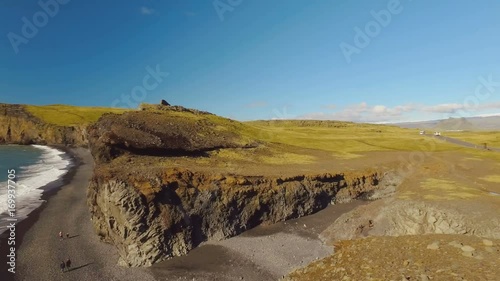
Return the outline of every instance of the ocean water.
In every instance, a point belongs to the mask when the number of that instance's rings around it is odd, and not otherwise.
[[[7,214],[8,208],[8,196],[7,192],[8,186],[8,170],[15,169],[16,173],[15,180],[17,184],[15,196],[16,211],[16,217],[19,221],[27,217],[27,215],[43,203],[41,199],[43,191],[42,187],[53,183],[55,184],[62,183],[62,177],[66,174],[73,163],[69,157],[63,152],[49,147],[36,145],[28,146],[6,145],[7,146],[0,145],[0,218],[4,218]],[[0,221],[0,233],[5,230],[3,226],[5,220]]]

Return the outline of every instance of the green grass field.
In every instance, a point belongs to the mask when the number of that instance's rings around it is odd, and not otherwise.
[[[245,141],[250,139],[267,142],[284,144],[304,148],[323,150],[344,158],[357,158],[358,153],[376,151],[444,151],[461,150],[461,147],[432,138],[419,135],[418,130],[404,129],[394,126],[333,121],[278,120],[272,121],[262,121],[240,122],[221,117],[215,115],[197,114],[188,111],[160,110],[162,113],[170,115],[176,120],[183,122],[209,122],[217,125],[215,129],[233,132],[242,136]],[[121,114],[131,109],[96,107],[81,107],[65,105],[57,105],[39,106],[25,105],[26,110],[35,116],[48,123],[63,126],[87,125],[97,121],[104,113],[114,113]],[[486,142],[491,146],[500,147],[500,132],[487,132],[481,133],[473,132],[453,132],[446,135],[476,143]]]
[[[89,124],[95,122],[105,113],[115,113],[120,114],[127,111],[130,111],[130,109],[98,107],[84,107],[64,105],[52,105],[42,106],[26,105],[25,108],[31,114],[47,123],[62,126],[72,126]]]
[[[245,123],[255,129],[257,138],[268,142],[279,143],[295,146],[314,149],[318,149],[330,152],[353,156],[357,153],[375,151],[443,151],[458,150],[460,147],[432,138],[419,135],[417,130],[404,129],[393,126],[330,121],[326,122],[313,121],[309,122],[301,121],[254,121]]]

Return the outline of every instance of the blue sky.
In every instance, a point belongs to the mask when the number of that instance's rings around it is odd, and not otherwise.
[[[462,0],[427,1],[421,0],[310,1],[228,0],[205,1],[115,0],[41,0],[49,7],[45,9],[36,1],[3,0],[0,5],[0,102],[13,103],[135,107],[141,102],[157,103],[163,98],[174,104],[203,110],[240,120],[281,118],[332,119],[372,122],[406,121],[500,113],[500,2],[495,0],[474,1]]]

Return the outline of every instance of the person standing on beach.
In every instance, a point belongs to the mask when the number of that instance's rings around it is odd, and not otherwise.
[[[69,233],[66,233],[66,238],[69,239]]]
[[[60,240],[63,240],[63,233],[61,230],[59,233]]]
[[[71,261],[69,257],[68,258],[66,261],[65,265],[68,271],[70,271],[71,265]]]
[[[63,260],[60,264],[61,273],[62,271],[64,274],[65,268],[65,263]]]

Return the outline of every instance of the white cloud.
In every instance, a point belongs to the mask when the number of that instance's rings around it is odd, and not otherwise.
[[[481,110],[494,109],[500,109],[500,102],[490,102],[492,103],[479,104],[477,107],[477,109]]]
[[[150,15],[154,13],[155,11],[154,9],[143,6],[142,8],[141,6],[141,11],[140,9],[141,14],[146,15]]]
[[[465,107],[463,104],[451,103],[449,104],[442,104],[431,106],[427,106],[422,109],[422,110],[426,112],[437,113],[456,113],[457,111],[465,109]]]
[[[500,118],[500,113],[491,113],[487,114],[481,114],[474,116],[477,117],[494,117],[499,116]]]
[[[245,105],[245,107],[250,108],[258,108],[267,107],[268,105],[268,103],[264,101],[255,101],[257,102],[250,103]]]
[[[462,104],[454,103],[440,104],[432,106],[427,106],[422,108],[422,111],[427,112],[433,113],[452,114],[473,114],[478,113],[485,110],[492,110],[500,109],[500,102],[492,102],[488,103],[476,103],[465,104],[467,103]]]
[[[380,114],[388,112],[388,108],[385,106],[381,105],[377,105],[373,107],[372,111],[376,114]]]
[[[326,113],[320,112],[307,114],[299,117],[301,119],[335,120],[344,121],[367,122],[385,122],[397,119],[403,116],[403,114],[414,110],[414,106],[410,105],[404,105],[393,107],[392,108],[382,105],[369,106],[366,102],[363,102],[358,104],[350,105],[339,111],[331,113]]]
[[[430,120],[433,119],[442,119],[450,117],[465,117],[476,116],[482,113],[485,114],[493,110],[500,110],[500,102],[481,103],[468,105],[455,103],[447,103],[434,105],[412,104],[398,105],[393,107],[389,107],[385,105],[377,105],[371,106],[365,102],[357,104],[349,105],[343,108],[337,110],[325,112],[314,112],[297,117],[300,119],[331,120],[378,123],[385,122],[407,122],[418,118]]]

